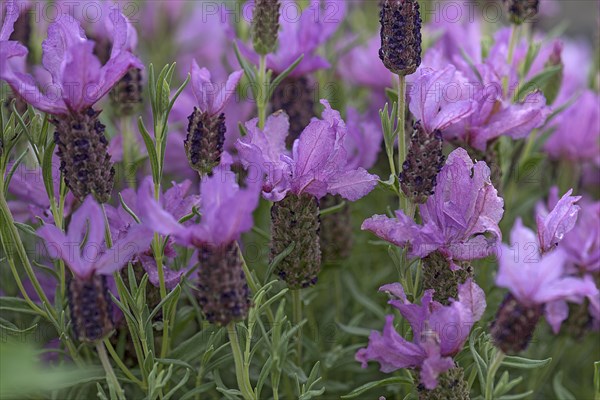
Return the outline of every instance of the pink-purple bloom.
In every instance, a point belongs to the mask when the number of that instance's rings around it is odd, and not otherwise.
[[[599,295],[598,290],[590,276],[585,276],[583,279],[568,275],[565,270],[567,258],[566,253],[560,248],[543,254],[537,236],[533,231],[523,225],[520,217],[516,222],[511,232],[511,246],[502,244],[499,249],[499,268],[495,283],[501,287],[507,288],[518,301],[525,306],[532,307],[545,304],[544,310],[546,319],[556,334],[559,330],[561,325],[568,315],[567,301],[581,303],[585,297],[595,297]]]
[[[426,290],[419,305],[410,303],[407,298],[401,285],[397,283],[382,286],[379,290],[390,294],[394,298],[388,302],[409,322],[413,332],[413,341],[408,341],[398,334],[393,325],[394,315],[388,315],[382,334],[374,330],[370,335],[368,347],[359,350],[355,357],[365,368],[369,361],[379,362],[381,371],[387,373],[403,368],[416,368],[420,370],[420,382],[428,389],[434,389],[437,385],[437,377],[442,373],[456,366],[452,358],[460,351],[474,325],[482,316],[486,307],[485,295],[482,289],[469,278],[465,283],[461,284],[458,289],[458,300],[450,299],[450,304],[445,306],[432,299],[434,290]]]
[[[220,114],[223,110],[229,100],[235,93],[236,88],[243,75],[243,70],[238,70],[231,73],[224,84],[218,84],[211,81],[211,73],[205,68],[200,68],[195,59],[192,61],[191,74],[191,88],[199,109],[201,112],[205,112],[212,116]]]
[[[131,228],[127,233],[113,243],[112,248],[107,248],[104,238],[105,226],[102,209],[92,196],[88,196],[79,209],[73,213],[66,233],[54,225],[47,224],[38,229],[37,233],[45,242],[49,255],[53,258],[62,259],[76,276],[85,280],[94,274],[109,275],[123,267],[139,253],[148,248],[152,237],[152,232],[140,225]]]
[[[474,164],[464,149],[458,148],[449,155],[446,163],[438,175],[435,192],[420,209],[422,224],[417,224],[402,211],[396,211],[396,218],[390,218],[384,215],[376,215],[363,222],[362,229],[371,231],[381,238],[398,246],[409,246],[411,257],[424,257],[437,250],[447,257],[452,267],[457,268],[451,260],[469,260],[486,257],[494,252],[497,242],[501,240],[501,232],[498,224],[503,215],[503,199],[499,196],[490,179],[490,169],[483,160]]]
[[[138,207],[143,223],[157,232],[164,235],[170,235],[178,243],[185,246],[201,247],[207,245],[216,247],[230,244],[239,239],[242,233],[249,230],[253,225],[253,218],[252,214],[258,204],[261,183],[262,179],[246,179],[247,187],[243,188],[238,185],[235,175],[226,161],[230,161],[230,157],[224,157],[222,164],[215,169],[212,176],[204,176],[200,184],[200,202],[198,208],[201,218],[200,223],[196,224],[180,223],[176,217],[168,210],[167,205],[161,206],[153,197],[149,188],[152,182],[146,179],[140,189],[140,194],[138,198]]]
[[[592,162],[600,166],[600,96],[596,93],[590,90],[586,90],[574,103],[557,116],[556,121],[552,125],[555,129],[545,144],[543,149],[554,159],[564,159],[573,161]]]
[[[369,173],[363,168],[349,164],[349,156],[345,143],[348,130],[338,111],[332,109],[326,100],[320,101],[325,107],[321,119],[314,118],[294,143],[291,153],[285,149],[285,140],[288,134],[289,124],[287,114],[280,112],[272,115],[267,119],[264,130],[258,129],[258,119],[254,119],[245,124],[248,134],[235,144],[242,162],[248,168],[257,169],[266,175],[262,193],[267,200],[280,201],[290,192],[298,196],[305,192],[320,199],[328,193],[340,195],[348,200],[355,201],[369,193],[378,182],[378,177]]]
[[[85,110],[101,99],[123,76],[131,68],[143,68],[141,62],[131,53],[129,48],[131,41],[130,36],[132,31],[125,17],[114,7],[109,14],[114,27],[113,32],[113,44],[110,58],[106,64],[102,65],[94,53],[94,41],[88,40],[78,21],[68,16],[63,16],[49,26],[47,39],[42,43],[43,52],[42,65],[51,77],[49,84],[38,86],[32,76],[24,72],[23,62],[28,52],[27,48],[16,42],[5,42],[12,31],[11,21],[7,19],[2,29],[1,37],[3,50],[0,55],[0,78],[6,81],[16,93],[29,103],[40,110],[51,114],[62,115]]]

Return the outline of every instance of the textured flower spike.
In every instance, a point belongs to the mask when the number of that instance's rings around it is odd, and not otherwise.
[[[319,226],[318,207],[318,200],[327,194],[338,195],[352,201],[357,200],[370,192],[377,183],[377,176],[369,174],[364,168],[355,168],[348,163],[348,153],[344,145],[347,132],[346,126],[339,113],[331,108],[327,101],[321,100],[325,108],[321,119],[313,119],[295,142],[291,154],[284,148],[289,124],[285,113],[276,113],[267,119],[264,130],[258,129],[256,118],[246,124],[248,135],[238,141],[236,145],[241,159],[245,166],[261,169],[267,177],[262,188],[264,197],[276,202],[271,209],[272,235],[271,256],[277,256],[295,242],[293,250],[278,266],[278,274],[293,288],[300,288],[309,286],[315,283],[321,266],[321,255],[318,233]]]
[[[273,111],[283,110],[288,115],[290,124],[289,133],[286,140],[286,147],[291,148],[294,142],[315,115],[315,96],[314,83],[306,76],[292,77],[287,76],[276,88],[271,99],[271,106]]]
[[[53,225],[45,225],[38,229],[37,233],[45,242],[49,255],[53,258],[62,259],[74,274],[69,283],[69,304],[75,332],[79,340],[92,342],[102,339],[114,328],[112,317],[112,302],[108,294],[106,277],[124,266],[140,252],[148,248],[153,234],[142,226],[134,227],[124,236],[115,242],[112,248],[107,249],[104,243],[104,221],[101,208],[92,197],[88,197],[77,211],[73,214],[66,234]]]
[[[421,62],[421,19],[419,11],[419,3],[415,0],[382,0],[381,5],[380,19],[381,29],[380,33],[381,41],[381,47],[379,51],[379,56],[385,66],[392,72],[396,74],[406,76],[415,72]]]
[[[567,301],[581,303],[585,297],[598,296],[598,290],[590,277],[581,279],[565,275],[566,254],[560,248],[543,255],[535,233],[522,225],[522,221],[518,218],[511,232],[512,247],[501,245],[499,249],[499,269],[496,279],[496,284],[510,291],[501,305],[491,328],[491,333],[496,345],[506,353],[518,353],[527,347],[540,317],[544,312],[548,322],[556,333],[559,329],[562,322],[568,315]]]
[[[33,106],[55,116],[51,121],[56,127],[55,138],[61,163],[61,169],[67,185],[81,202],[89,194],[93,194],[99,202],[105,202],[109,200],[112,189],[114,172],[107,149],[108,143],[104,135],[104,126],[98,119],[99,113],[90,108],[113,87],[130,68],[142,68],[141,62],[125,49],[121,39],[128,36],[128,24],[124,16],[114,11],[110,15],[114,24],[114,45],[109,61],[103,66],[93,53],[94,43],[86,38],[78,22],[72,18],[60,18],[48,27],[48,37],[42,44],[43,49],[42,64],[52,78],[52,85],[44,85],[48,89],[46,93],[42,93],[35,84],[33,77],[24,73],[22,62],[28,50],[16,42],[9,42],[0,56],[0,78],[6,80],[12,90]]]
[[[538,12],[539,0],[502,0],[507,5],[510,16],[510,19],[513,24],[519,25],[523,23],[528,20],[531,20]]]
[[[433,194],[437,175],[444,163],[443,148],[443,141],[441,131],[437,130],[429,133],[425,130],[420,121],[416,121],[413,126],[413,133],[411,136],[407,156],[402,166],[402,171],[399,176],[401,187],[405,195],[414,203],[421,204],[426,202],[429,196]]]
[[[235,94],[236,87],[243,75],[243,71],[237,71],[229,75],[226,83],[221,87],[211,82],[211,73],[205,68],[200,68],[194,59],[191,70],[191,81],[192,89],[198,105],[189,117],[188,132],[184,144],[189,163],[192,168],[202,174],[211,174],[213,169],[220,164],[226,130],[225,116],[222,112],[228,100]]]
[[[438,386],[438,377],[445,372],[456,369],[456,365],[452,358],[460,351],[474,324],[481,318],[486,307],[485,295],[482,289],[470,279],[458,287],[458,300],[450,299],[450,305],[446,306],[432,300],[433,290],[425,291],[420,305],[409,303],[403,289],[399,283],[384,285],[379,290],[389,293],[393,298],[388,302],[410,323],[413,333],[412,343],[400,336],[394,328],[392,315],[387,315],[383,335],[375,331],[370,334],[368,348],[360,349],[356,354],[356,360],[362,363],[364,369],[369,361],[379,362],[381,372],[388,373],[403,368],[411,368],[420,370],[420,380],[425,389],[430,390],[438,388],[446,393],[448,398],[456,398],[450,394],[463,393],[467,385],[463,382],[455,386],[444,387]],[[453,334],[449,336],[448,331],[449,326],[453,327]],[[450,373],[457,376],[461,375],[459,371]],[[441,383],[447,381],[442,378]]]
[[[253,14],[252,27],[252,34],[254,50],[261,55],[265,55],[274,52],[277,45],[277,41],[279,28],[280,9],[281,5],[279,0],[255,0],[255,6]]]
[[[170,235],[180,244],[198,249],[200,265],[198,272],[198,287],[197,294],[199,303],[204,314],[208,321],[220,325],[226,325],[231,322],[245,319],[250,306],[249,292],[237,244],[242,233],[251,229],[253,222],[252,214],[258,204],[262,179],[248,179],[246,188],[241,188],[235,181],[235,174],[230,170],[228,165],[222,164],[215,169],[213,176],[204,176],[200,185],[201,198],[199,211],[202,216],[200,224],[180,224],[172,214],[164,210],[153,198],[150,190],[152,183],[148,178],[141,189],[144,196],[138,196],[138,206],[144,223],[163,235]]]

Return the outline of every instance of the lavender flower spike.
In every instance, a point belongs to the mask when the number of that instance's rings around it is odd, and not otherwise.
[[[205,68],[200,68],[195,60],[193,60],[191,70],[191,86],[198,105],[189,117],[188,133],[184,143],[186,153],[191,167],[202,174],[210,174],[214,168],[220,163],[226,133],[225,116],[222,112],[227,102],[234,93],[237,85],[243,74],[243,70],[236,71],[229,76],[226,83],[221,87],[211,82],[211,73]]]
[[[478,162],[474,164],[464,149],[458,148],[449,155],[446,163],[438,175],[435,192],[420,209],[422,218],[422,225],[418,225],[401,211],[396,212],[397,218],[391,219],[384,215],[376,215],[363,222],[362,229],[371,231],[381,238],[399,246],[409,246],[411,257],[424,257],[437,250],[443,254],[451,263],[451,267],[456,268],[452,260],[469,260],[483,258],[494,252],[496,243],[502,238],[498,224],[503,215],[503,200],[497,193],[490,180],[490,171],[485,162]]]
[[[429,390],[437,388],[439,374],[456,367],[452,357],[459,352],[467,338],[473,325],[481,318],[486,307],[484,291],[470,279],[458,287],[458,300],[451,299],[451,305],[445,306],[432,300],[433,290],[426,290],[419,306],[408,301],[401,285],[397,283],[382,286],[379,290],[389,293],[393,298],[388,303],[400,311],[401,315],[411,324],[414,339],[410,342],[401,337],[394,328],[392,315],[387,315],[383,334],[374,331],[370,334],[368,347],[359,350],[356,354],[356,359],[365,368],[370,360],[379,362],[381,371],[387,373],[403,368],[415,368],[420,370],[421,383]],[[448,333],[451,326],[452,334]]]
[[[74,275],[68,283],[68,301],[75,334],[82,341],[95,342],[107,336],[115,328],[112,316],[112,302],[108,295],[107,277],[130,261],[139,253],[147,249],[152,239],[152,232],[139,224],[114,243],[113,247],[108,249],[104,243],[104,220],[101,208],[92,197],[88,197],[79,209],[73,214],[66,234],[54,225],[45,225],[38,229],[37,233],[45,242],[47,250],[52,258],[62,259]]]
[[[213,175],[203,177],[200,190],[201,197],[199,210],[202,216],[200,224],[180,224],[172,214],[164,210],[153,198],[150,190],[152,183],[149,179],[144,182],[140,192],[146,195],[138,197],[138,204],[143,222],[161,234],[170,235],[178,242],[183,245],[197,248],[200,265],[198,271],[197,294],[200,307],[208,321],[222,326],[245,318],[250,308],[249,291],[236,242],[242,233],[249,230],[253,224],[252,214],[258,203],[262,177],[247,180],[248,187],[241,189],[235,181],[235,174],[230,171],[229,165],[223,163],[214,170]],[[228,162],[230,157],[224,157]]]

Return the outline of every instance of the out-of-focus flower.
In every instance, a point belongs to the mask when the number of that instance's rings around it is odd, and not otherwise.
[[[279,45],[274,53],[268,54],[266,58],[267,66],[277,74],[281,73],[294,63],[300,56],[304,55],[302,60],[290,75],[294,77],[303,76],[320,69],[328,68],[330,65],[327,60],[317,54],[317,49],[322,45],[334,34],[346,13],[346,2],[342,0],[311,0],[310,4],[297,19],[291,18],[286,14],[291,10],[297,10],[297,6],[293,0],[285,0],[281,2],[282,11],[279,21],[281,28],[279,32]],[[240,48],[253,62],[258,63],[258,55],[242,44]],[[322,10],[335,10],[334,14],[330,11],[326,13]]]
[[[546,319],[554,331],[558,332],[561,324],[568,315],[567,301],[581,303],[585,297],[598,296],[598,290],[589,275],[582,279],[565,275],[566,253],[560,248],[542,254],[538,239],[533,231],[523,226],[519,218],[511,231],[511,247],[503,244],[499,247],[499,269],[495,284],[501,287],[507,288],[510,292],[501,305],[491,329],[492,335],[497,345],[505,352],[518,352],[526,348],[541,314],[545,313]]]
[[[258,119],[254,119],[245,124],[249,134],[237,142],[236,147],[245,166],[261,169],[267,175],[263,188],[264,197],[272,201],[280,201],[289,193],[299,196],[305,193],[319,198],[328,193],[336,194],[353,201],[363,197],[373,189],[377,182],[377,176],[369,174],[364,168],[354,168],[348,162],[348,153],[345,147],[346,126],[339,113],[331,108],[326,100],[320,101],[325,107],[321,119],[313,119],[295,142],[291,154],[285,148],[285,139],[288,133],[289,124],[285,113],[276,113],[268,118],[264,130],[257,128]]]
[[[458,287],[458,300],[451,300],[451,305],[445,306],[432,300],[433,290],[425,291],[420,305],[409,303],[403,289],[399,283],[384,285],[379,290],[389,293],[394,298],[388,303],[400,311],[401,315],[411,324],[414,339],[410,342],[401,337],[393,326],[394,315],[387,315],[383,334],[374,331],[370,334],[368,347],[357,351],[356,358],[365,368],[369,361],[379,362],[381,371],[387,373],[403,368],[412,368],[419,369],[421,383],[428,389],[435,389],[438,383],[437,379],[440,374],[455,367],[452,357],[459,352],[467,338],[473,325],[481,318],[486,307],[485,294],[478,285],[470,279]]]
[[[53,219],[50,202],[44,183],[41,168],[37,167],[29,167],[24,164],[20,164],[12,177],[8,188],[10,193],[14,195],[17,199],[13,201],[8,201],[8,205],[15,219],[20,222],[24,222],[32,220],[39,216],[45,223],[53,223]],[[53,188],[55,199],[58,205],[60,193],[60,173],[59,168],[60,162],[54,153],[52,160],[52,174]],[[75,199],[72,193],[68,193],[65,199],[64,213],[65,217],[69,215]]]
[[[586,90],[573,104],[556,117],[556,122],[551,125],[556,128],[545,144],[543,149],[554,159],[564,159],[573,161],[592,162],[596,164],[600,164],[600,109],[598,105],[600,101],[600,96],[590,90]]]
[[[52,225],[45,225],[38,229],[37,233],[45,242],[50,257],[63,260],[75,276],[68,283],[68,297],[71,317],[76,335],[80,340],[94,342],[103,338],[113,330],[112,302],[108,295],[108,285],[106,277],[124,266],[140,252],[147,248],[152,238],[152,232],[140,225],[130,229],[126,235],[114,242],[113,247],[107,248],[104,242],[105,225],[101,208],[92,197],[87,197],[79,209],[73,213],[66,233]]]
[[[371,231],[381,238],[399,246],[409,246],[411,257],[424,257],[437,250],[441,252],[450,261],[453,268],[457,267],[451,260],[469,260],[486,257],[494,251],[496,244],[502,237],[498,224],[503,214],[503,200],[497,193],[490,180],[490,171],[485,162],[478,162],[474,164],[464,149],[458,148],[449,155],[446,163],[438,175],[435,192],[420,209],[423,225],[418,225],[401,211],[396,211],[396,218],[390,218],[384,215],[376,215],[363,222],[362,229]]]
[[[600,202],[594,202],[588,199],[583,199],[580,203],[581,208],[578,215],[578,219],[576,224],[570,232],[565,232],[564,238],[561,243],[561,248],[566,252],[569,262],[578,269],[588,272],[600,273],[600,223]]]
[[[340,59],[338,70],[339,73],[345,81],[354,84],[367,87],[383,93],[386,87],[393,87],[394,79],[394,75],[386,68],[378,57],[378,53],[380,45],[380,37],[377,35],[367,41],[366,45],[354,47]]]

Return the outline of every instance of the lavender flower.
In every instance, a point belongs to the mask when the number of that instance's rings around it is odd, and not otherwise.
[[[270,201],[281,201],[288,193],[299,196],[305,193],[321,199],[326,193],[337,194],[351,201],[355,201],[369,193],[377,183],[378,177],[370,174],[363,168],[353,168],[348,163],[348,153],[345,147],[346,126],[338,111],[332,109],[326,100],[320,100],[325,107],[321,119],[313,119],[295,142],[291,154],[285,148],[285,141],[288,131],[289,123],[285,113],[275,113],[267,119],[265,129],[261,131],[257,126],[258,120],[254,119],[245,124],[249,135],[238,140],[236,144],[241,160],[246,167],[257,168],[267,174],[263,187],[263,196]]]
[[[112,190],[114,173],[107,150],[108,142],[104,135],[105,126],[98,119],[99,113],[90,108],[99,100],[117,83],[130,68],[142,68],[141,64],[127,48],[128,39],[130,32],[127,21],[116,9],[111,9],[110,18],[114,25],[114,37],[111,55],[104,67],[93,53],[95,43],[87,39],[79,23],[72,18],[64,17],[60,18],[49,26],[47,39],[42,43],[43,51],[42,64],[51,77],[51,84],[40,90],[31,76],[24,73],[22,62],[27,53],[27,49],[16,42],[10,42],[0,56],[0,78],[4,79],[18,95],[36,108],[55,116],[51,121],[56,126],[55,139],[61,160],[61,168],[66,184],[81,202],[89,194],[93,194],[100,202],[108,202]]]
[[[507,288],[510,292],[500,308],[491,329],[492,335],[497,345],[505,352],[518,352],[526,348],[541,314],[545,311],[546,318],[555,333],[559,331],[561,323],[568,315],[567,301],[581,303],[586,296],[598,296],[598,290],[590,278],[579,279],[565,274],[566,255],[560,248],[544,254],[535,233],[523,225],[519,218],[511,232],[511,247],[502,244],[499,249],[499,269],[495,284],[501,287]]]
[[[600,98],[597,93],[587,90],[569,107],[562,113],[557,116],[556,123],[551,125],[556,128],[547,141],[544,146],[544,150],[554,159],[564,159],[573,161],[590,162],[600,165],[600,112],[598,105]]]
[[[411,325],[413,333],[413,342],[407,341],[398,334],[393,325],[394,316],[388,314],[383,333],[371,332],[368,347],[357,351],[356,358],[365,369],[369,361],[379,362],[381,372],[388,373],[403,368],[412,368],[419,369],[421,382],[427,389],[435,389],[438,383],[437,379],[440,374],[455,367],[452,357],[460,351],[473,326],[482,316],[486,306],[485,295],[482,289],[470,279],[458,287],[458,300],[451,300],[451,305],[445,306],[432,300],[433,290],[426,290],[419,306],[408,301],[402,287],[399,283],[384,285],[379,290],[389,293],[394,298],[389,301]]]
[[[199,224],[180,224],[175,217],[154,200],[150,192],[151,180],[146,180],[140,190],[143,195],[138,197],[138,206],[144,223],[163,235],[170,235],[177,243],[198,249],[200,265],[198,272],[198,301],[208,321],[221,325],[226,325],[233,321],[245,319],[250,306],[249,291],[236,242],[242,233],[250,229],[253,224],[252,214],[258,203],[261,179],[248,180],[247,188],[241,188],[235,181],[235,175],[230,170],[228,164],[223,163],[214,169],[214,175],[203,177],[200,187],[201,197],[199,211],[202,217]]]
[[[81,341],[96,341],[106,336],[114,327],[112,316],[112,302],[109,297],[106,277],[121,268],[143,249],[147,248],[152,238],[151,232],[142,226],[134,227],[124,236],[115,242],[112,248],[108,249],[104,243],[104,221],[101,207],[89,196],[73,214],[66,234],[54,225],[45,225],[38,229],[38,236],[43,239],[52,258],[62,259],[75,276],[69,281],[69,304],[75,332]]]
[[[187,156],[191,167],[203,174],[210,174],[213,168],[219,164],[223,150],[226,129],[225,122],[225,114],[221,113],[227,102],[235,92],[235,89],[243,74],[241,70],[231,74],[224,85],[220,87],[212,82],[210,72],[205,68],[200,69],[197,62],[193,59],[191,71],[191,81],[192,89],[198,105],[189,117],[188,133],[184,143]]]
[[[298,19],[286,18],[285,14],[281,15],[279,21],[280,28],[279,33],[279,46],[275,52],[267,55],[266,59],[267,67],[277,74],[282,73],[302,55],[304,55],[303,59],[289,76],[295,77],[304,76],[310,73],[330,66],[327,60],[317,54],[318,48],[322,45],[333,35],[344,18],[346,11],[346,2],[342,0],[311,0],[309,6],[304,10]],[[240,43],[240,48],[248,58],[258,64],[258,55]],[[292,0],[283,0],[281,4],[282,9],[286,11],[286,6],[292,4]],[[326,19],[323,10],[332,10],[336,11],[334,15],[328,15]]]
[[[411,257],[424,257],[435,251],[442,253],[450,262],[451,268],[459,268],[452,260],[469,260],[486,257],[494,251],[496,242],[502,238],[498,224],[503,214],[503,199],[499,197],[490,180],[490,170],[484,162],[478,162],[474,164],[464,149],[458,148],[449,155],[446,163],[438,175],[435,192],[420,209],[423,225],[418,225],[401,211],[397,211],[395,220],[384,215],[373,216],[363,222],[362,229],[371,231],[381,238],[399,246],[409,246]]]

